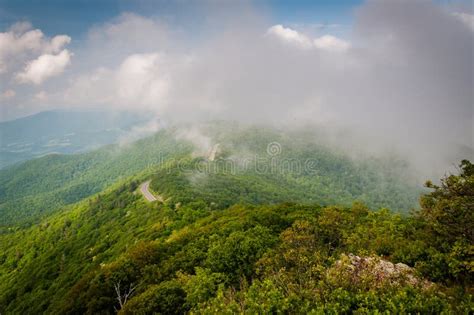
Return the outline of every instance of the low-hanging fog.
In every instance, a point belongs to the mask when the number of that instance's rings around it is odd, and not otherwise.
[[[473,72],[474,18],[472,8],[447,6],[425,1],[367,1],[354,12],[354,23],[346,34],[338,37],[321,30],[282,24],[265,14],[265,8],[247,3],[238,5],[210,3],[198,12],[203,15],[201,28],[183,27],[171,18],[142,16],[132,13],[125,13],[111,21],[91,28],[84,40],[69,43],[67,38],[42,38],[41,46],[10,58],[5,45],[16,45],[34,27],[25,23],[15,25],[0,35],[0,100],[3,116],[10,116],[51,108],[73,108],[147,111],[162,122],[195,122],[220,119],[277,125],[283,128],[311,126],[324,131],[324,140],[350,152],[355,150],[373,154],[397,154],[409,159],[416,168],[428,177],[443,171],[463,158],[473,158],[473,119],[474,89]],[[30,67],[24,67],[25,61],[30,61]],[[40,59],[45,55],[54,57]],[[54,70],[43,71],[44,67]]]

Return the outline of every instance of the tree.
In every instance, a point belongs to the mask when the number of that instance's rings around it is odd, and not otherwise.
[[[457,241],[466,241],[474,245],[474,164],[464,159],[460,164],[460,174],[448,176],[442,179],[440,186],[435,185],[429,181],[425,184],[429,188],[434,189],[434,191],[421,197],[421,215],[427,222],[433,234],[443,242],[447,242],[451,245]]]
[[[114,284],[114,288],[117,295],[117,299],[119,303],[120,307],[121,310],[127,302],[128,300],[133,294],[136,288],[136,286],[130,284],[127,291],[127,289],[125,289],[122,293],[120,286],[120,281],[118,281],[118,282]]]
[[[464,285],[474,282],[474,164],[464,159],[459,166],[460,171],[459,175],[451,175],[442,179],[440,187],[428,181],[425,186],[435,190],[421,197],[420,203],[421,207],[420,216],[426,223],[427,227],[426,236],[426,243],[432,245],[427,251],[430,260],[418,266],[433,278],[445,281],[453,280]]]

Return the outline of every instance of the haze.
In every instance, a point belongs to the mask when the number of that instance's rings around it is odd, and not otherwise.
[[[250,123],[278,125],[282,128],[310,127],[324,132],[324,141],[351,152],[359,151],[371,154],[398,154],[407,159],[423,174],[429,175],[453,165],[463,158],[473,158],[473,103],[473,56],[474,16],[470,2],[443,3],[426,1],[367,1],[355,7],[350,13],[351,21],[348,25],[280,22],[263,3],[232,4],[212,2],[180,4],[175,11],[161,13],[163,3],[147,4],[148,13],[122,12],[116,17],[90,25],[78,40],[58,27],[54,33],[45,33],[23,18],[4,28],[0,34],[0,92],[1,120],[7,120],[48,109],[94,109],[118,111],[127,110],[150,113],[151,120],[169,124],[223,119]],[[193,15],[193,9],[197,17],[189,24],[182,21]],[[156,123],[149,123],[153,131],[157,129]]]

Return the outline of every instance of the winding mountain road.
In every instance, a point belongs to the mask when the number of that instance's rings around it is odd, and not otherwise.
[[[146,200],[150,202],[157,201],[164,202],[164,200],[160,195],[156,195],[156,196],[150,192],[149,187],[151,180],[150,180],[143,182],[139,187],[139,189],[140,193],[144,196]],[[214,161],[220,144],[216,143],[211,149],[207,157],[209,161]]]
[[[152,194],[149,190],[149,187],[151,180],[148,180],[140,185],[140,191],[143,196],[149,201],[151,202],[159,200],[159,201],[163,202],[163,198],[160,196],[156,196]]]
[[[210,151],[208,155],[208,160],[210,161],[214,161],[220,144],[218,143],[214,145]]]

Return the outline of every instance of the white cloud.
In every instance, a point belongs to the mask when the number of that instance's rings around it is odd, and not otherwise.
[[[62,97],[59,98],[58,103],[65,103],[65,101],[71,104],[75,104],[101,106],[106,106],[113,103],[117,93],[114,83],[115,81],[112,70],[102,67],[100,67],[90,72],[77,74],[71,81],[71,83],[61,95]],[[115,103],[117,107],[122,104]]]
[[[57,53],[61,51],[63,47],[71,42],[71,38],[69,36],[65,35],[60,35],[53,37],[50,42],[45,45],[44,52],[53,53],[53,54]]]
[[[330,51],[341,52],[348,50],[350,47],[350,43],[348,42],[333,36],[329,35],[324,35],[324,36],[317,38],[313,41],[314,46],[320,49],[326,50]]]
[[[346,41],[330,35],[325,35],[312,40],[307,36],[297,31],[290,28],[286,28],[279,24],[271,27],[267,30],[267,35],[271,35],[287,43],[295,45],[301,48],[308,49],[318,49],[335,52],[340,52],[347,51],[350,47],[350,43]]]
[[[121,62],[128,56],[138,53],[154,52],[163,50],[163,47],[168,46],[169,36],[167,27],[157,20],[148,18],[131,13],[125,13],[104,24],[93,27],[89,32],[86,40],[87,56],[86,64],[92,60],[102,66],[114,66]]]
[[[286,42],[297,45],[303,48],[311,48],[312,44],[310,39],[306,36],[292,29],[283,27],[283,26],[279,24],[271,27],[267,30],[267,34],[272,35]]]
[[[32,29],[31,23],[25,22],[20,22],[11,26],[7,32],[0,32],[0,74],[5,73],[17,64],[20,64],[29,58],[38,54],[57,53],[72,40],[68,35],[60,35],[56,36],[51,39],[45,37],[42,31],[38,29]]]
[[[15,23],[9,27],[9,32],[17,34],[22,34],[32,29],[33,28],[31,23],[26,21],[23,21]]]
[[[457,12],[452,14],[457,18],[473,31],[474,31],[474,15],[466,13],[461,12]]]
[[[134,127],[130,131],[123,135],[119,138],[118,142],[120,146],[124,146],[128,145],[134,141],[157,132],[163,127],[158,119],[153,119],[145,123]]]
[[[7,61],[12,57],[16,55],[21,54],[27,51],[34,51],[38,49],[41,43],[41,40],[43,36],[42,32],[38,30],[32,30],[22,34],[18,34],[13,32],[0,33],[0,73],[7,71],[8,67]]]
[[[173,73],[169,66],[175,61],[175,52],[170,49],[167,26],[157,20],[130,13],[125,13],[101,25],[96,25],[88,32],[88,36],[76,50],[73,64],[68,72],[71,76],[66,82],[71,82],[63,91],[55,96],[51,95],[48,101],[53,102],[54,98],[59,96],[58,104],[69,103],[76,106],[94,106],[120,108],[147,109],[151,107],[157,108],[164,106],[169,83],[169,76]]]
[[[307,122],[328,126],[328,133],[337,125],[364,136],[364,146],[378,150],[382,147],[399,148],[418,161],[420,167],[444,168],[438,164],[455,162],[465,152],[472,152],[472,110],[473,62],[471,45],[473,33],[442,6],[424,1],[367,1],[356,12],[350,43],[329,35],[315,37],[278,24],[267,29],[268,21],[256,14],[252,19],[233,11],[233,19],[213,19],[207,27],[211,32],[180,34],[182,27],[168,28],[156,20],[134,15],[124,15],[92,30],[88,39],[81,43],[64,90],[61,85],[49,90],[48,105],[124,109],[153,110],[162,121],[224,119],[301,125]],[[359,148],[360,142],[354,140],[353,146]],[[27,105],[35,109],[39,102]],[[352,149],[350,139],[345,143]],[[334,137],[343,144],[342,137]]]
[[[72,81],[72,85],[65,91],[64,96],[66,101],[82,105],[84,103],[103,106],[130,108],[137,110],[149,110],[158,111],[162,110],[167,106],[171,72],[175,69],[174,64],[176,58],[167,58],[164,54],[156,53],[145,53],[143,54],[132,54],[123,59],[119,65],[113,68],[100,67],[88,73],[75,77]]]
[[[56,55],[48,54],[44,54],[40,56],[36,59],[28,63],[22,72],[18,73],[16,77],[19,83],[32,83],[37,85],[42,83],[47,79],[58,75],[62,73],[66,67],[70,64],[72,54],[66,49]]]
[[[134,103],[139,102],[145,105],[153,105],[159,108],[161,100],[163,103],[168,86],[168,83],[160,71],[160,55],[156,53],[150,54],[135,54],[128,57],[123,61],[118,70],[116,76],[118,92],[118,96],[122,102],[129,103]]]

